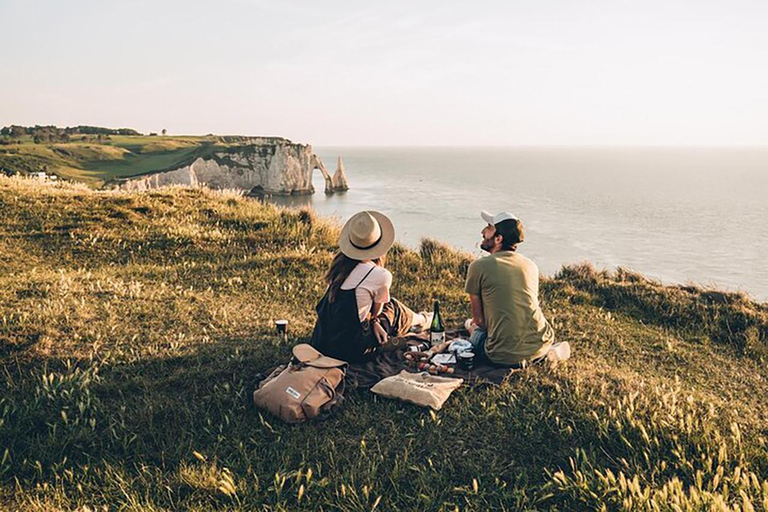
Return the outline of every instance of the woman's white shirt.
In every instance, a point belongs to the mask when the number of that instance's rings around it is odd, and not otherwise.
[[[361,323],[367,316],[371,309],[373,303],[385,303],[390,301],[390,289],[392,281],[392,274],[385,268],[378,266],[371,262],[365,262],[357,265],[343,283],[340,289],[347,290],[357,287],[355,294]],[[358,283],[365,277],[364,281],[358,287]],[[365,276],[370,271],[369,276]]]

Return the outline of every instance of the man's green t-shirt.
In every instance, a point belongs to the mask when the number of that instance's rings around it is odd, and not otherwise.
[[[487,334],[485,349],[487,357],[493,362],[499,364],[515,364],[525,360],[532,360],[545,355],[554,340],[554,331],[543,315],[538,301],[539,271],[535,263],[527,258],[512,251],[500,251],[475,261],[469,266],[465,288],[466,293],[481,296]]]

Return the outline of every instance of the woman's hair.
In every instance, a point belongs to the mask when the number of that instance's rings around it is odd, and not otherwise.
[[[354,269],[361,261],[348,257],[339,251],[335,255],[329,268],[324,277],[329,289],[329,299],[332,303],[335,299],[337,293],[346,279]],[[378,266],[384,267],[386,258],[382,256],[371,261]]]

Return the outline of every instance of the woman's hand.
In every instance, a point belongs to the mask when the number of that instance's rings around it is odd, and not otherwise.
[[[379,323],[373,323],[373,328],[374,334],[379,344],[382,345],[386,343],[388,339],[387,333]]]

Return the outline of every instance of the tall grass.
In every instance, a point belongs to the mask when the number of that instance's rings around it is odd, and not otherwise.
[[[568,267],[542,283],[542,304],[560,339],[571,342],[575,358],[554,372],[538,367],[511,375],[502,386],[461,387],[438,414],[351,389],[340,413],[322,422],[289,427],[251,406],[250,397],[258,374],[286,360],[291,346],[308,338],[314,321],[314,305],[323,292],[321,277],[335,250],[338,227],[307,211],[283,210],[229,194],[178,188],[133,195],[0,177],[0,395],[0,503],[5,509],[252,510],[502,510],[536,509],[575,510],[768,510],[768,466],[765,350],[766,308],[741,296],[683,287],[665,287],[629,272],[599,272],[586,265]],[[457,326],[469,312],[462,284],[469,257],[437,241],[425,240],[417,251],[396,245],[387,259],[395,277],[392,294],[421,310],[439,297],[449,326]],[[273,336],[274,319],[290,320],[288,340]]]

